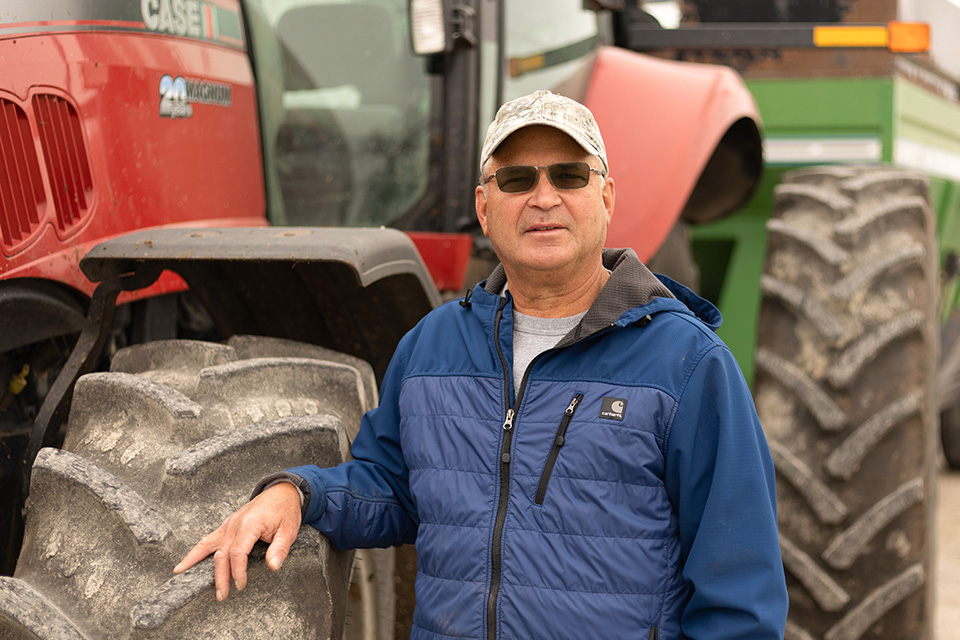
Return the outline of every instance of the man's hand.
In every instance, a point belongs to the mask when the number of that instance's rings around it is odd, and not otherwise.
[[[175,574],[181,573],[213,553],[214,557],[216,598],[221,602],[228,596],[231,574],[238,590],[243,590],[246,585],[247,557],[254,545],[259,539],[269,543],[266,555],[267,566],[272,570],[278,570],[286,558],[299,530],[301,519],[301,508],[299,492],[294,485],[284,482],[268,488],[246,505],[228,517],[218,529],[203,538],[181,561],[174,569]]]

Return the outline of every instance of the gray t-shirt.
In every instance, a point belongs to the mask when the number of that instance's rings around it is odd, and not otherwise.
[[[563,318],[545,318],[527,315],[514,310],[513,352],[514,390],[518,392],[523,375],[531,361],[542,352],[553,347],[568,333],[577,325],[586,312]]]

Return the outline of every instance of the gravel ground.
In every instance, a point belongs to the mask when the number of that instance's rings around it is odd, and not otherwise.
[[[950,472],[944,471],[940,474],[937,498],[936,519],[936,538],[937,542],[936,555],[935,587],[936,599],[935,640],[960,640],[960,472]]]

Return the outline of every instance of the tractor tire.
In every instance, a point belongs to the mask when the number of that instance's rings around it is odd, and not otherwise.
[[[24,542],[13,578],[0,578],[0,637],[8,640],[82,638],[87,640],[273,638],[339,638],[381,640],[392,637],[392,600],[381,601],[377,592],[393,586],[390,551],[348,553],[334,548],[314,528],[304,525],[282,568],[274,574],[263,562],[265,544],[258,543],[250,557],[248,587],[219,604],[214,597],[212,557],[176,577],[171,568],[195,543],[246,502],[258,479],[274,471],[302,464],[335,465],[349,458],[349,444],[365,411],[377,402],[373,370],[361,360],[314,346],[269,338],[238,336],[223,344],[179,340],[148,343],[117,351],[109,372],[89,374],[77,381],[63,449],[43,449],[35,461],[27,506]]]
[[[933,529],[936,438],[937,256],[934,224],[925,177],[886,167],[827,167],[789,172],[775,192],[775,215],[769,222],[756,360],[755,400],[776,466],[781,548],[791,598],[786,640],[844,640],[931,637]]]

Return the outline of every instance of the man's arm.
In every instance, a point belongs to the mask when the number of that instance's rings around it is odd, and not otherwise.
[[[669,437],[665,478],[668,495],[678,514],[684,577],[694,591],[680,619],[684,635],[692,640],[734,638],[779,639],[783,637],[788,602],[778,540],[773,463],[748,390],[736,361],[725,346],[711,349],[698,364],[684,392]]]

